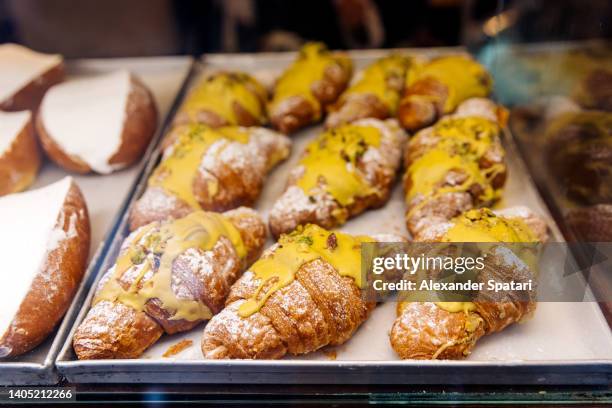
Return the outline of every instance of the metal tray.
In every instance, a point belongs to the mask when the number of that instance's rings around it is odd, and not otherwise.
[[[54,361],[77,313],[82,307],[84,298],[99,268],[99,264],[107,246],[114,235],[114,229],[131,197],[131,193],[159,139],[161,134],[160,129],[139,164],[107,176],[93,175],[72,175],[84,194],[90,214],[92,234],[89,265],[71,305],[58,328],[38,347],[26,354],[6,361],[0,361],[0,385],[45,385],[58,383],[59,377],[54,367]],[[161,118],[166,117],[194,61],[188,57],[171,57],[169,58],[141,58],[102,60],[75,60],[67,62],[68,78],[80,77],[102,73],[117,69],[127,69],[139,76],[150,88],[156,100]],[[33,188],[39,188],[59,180],[68,174],[49,160],[45,161]]]
[[[473,354],[465,361],[399,361],[389,345],[387,333],[395,316],[395,304],[390,302],[379,306],[350,341],[341,346],[298,357],[288,357],[280,361],[203,360],[199,348],[203,324],[191,331],[171,336],[164,336],[139,359],[84,361],[76,360],[71,343],[72,334],[88,312],[86,307],[81,310],[57,360],[57,368],[69,381],[79,383],[241,383],[428,384],[608,384],[612,376],[612,336],[596,303],[542,303],[532,321],[509,328],[502,333],[481,340]],[[561,240],[561,236],[528,175],[510,137],[505,137],[510,176],[501,206],[527,205],[548,219],[554,239]],[[404,207],[400,183],[396,184],[391,199],[383,208],[367,212],[347,223],[341,230],[353,233],[391,232],[406,234],[403,221]],[[207,56],[203,61],[203,69],[241,69],[252,73],[263,79],[270,78],[292,60],[294,54],[232,55]],[[270,174],[256,207],[265,218],[273,202],[282,192],[289,169],[294,165],[305,145],[321,130],[321,126],[313,126],[291,137],[294,143],[291,157]],[[103,271],[113,264],[122,241],[127,233],[125,214],[100,265]],[[351,52],[359,68],[387,52],[379,51]],[[164,351],[181,340],[191,340],[193,345],[172,358],[162,358]],[[463,52],[463,49],[417,50],[422,55]],[[158,151],[147,168],[152,169],[159,157]],[[142,182],[133,197],[138,196],[146,186]],[[89,304],[94,293],[91,289],[85,304]]]

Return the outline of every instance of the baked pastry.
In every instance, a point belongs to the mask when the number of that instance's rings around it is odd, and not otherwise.
[[[344,92],[336,103],[330,106],[330,112],[326,119],[325,124],[328,128],[334,127],[360,119],[368,118],[385,119],[391,117],[395,117],[400,98],[404,85],[404,79],[412,61],[408,58],[401,55],[393,54],[379,59],[366,68],[348,89]]]
[[[546,124],[545,154],[548,166],[555,179],[562,189],[571,198],[580,202],[589,204],[612,203],[612,113],[600,111],[584,111],[560,114]]]
[[[0,244],[2,256],[4,278],[0,290],[0,357],[16,356],[32,350],[48,336],[67,310],[86,269],[90,242],[90,226],[87,208],[80,190],[70,177],[43,188],[10,195],[0,198]]]
[[[142,196],[134,205],[130,214],[130,226],[132,230],[153,221],[182,217],[197,209],[223,211],[243,205],[252,205],[259,195],[266,175],[276,164],[288,157],[290,150],[290,140],[285,136],[268,129],[256,128],[223,127],[215,129],[201,125],[187,125],[174,129],[167,137],[163,144],[164,152],[162,160],[149,179],[147,188]]]
[[[35,135],[31,112],[27,111],[20,112],[0,112],[0,196],[24,190],[34,182],[41,163],[40,156]]]
[[[461,359],[470,354],[476,343],[482,336],[500,331],[514,323],[523,321],[532,315],[536,307],[535,290],[494,292],[486,289],[481,291],[469,302],[399,302],[397,308],[398,316],[392,327],[390,341],[393,348],[402,359]],[[521,243],[543,241],[547,239],[547,228],[545,222],[524,207],[516,207],[497,212],[484,208],[467,211],[449,222],[431,226],[415,238],[421,241],[436,242],[492,242]],[[476,282],[486,282],[490,279],[506,282],[510,279],[517,283],[528,283],[534,276],[527,262],[512,252],[512,247],[492,246],[484,255],[484,269],[477,274]]]
[[[73,340],[73,346],[78,359],[98,359],[137,358],[165,332],[169,334],[189,330],[221,310],[231,286],[249,264],[261,254],[266,237],[265,225],[255,211],[247,208],[239,208],[222,214],[209,212],[196,211],[183,218],[162,223],[156,222],[146,225],[135,231],[125,240],[116,263],[101,279],[90,310],[76,331]]]
[[[474,98],[461,103],[455,114],[443,118],[432,127],[424,129],[408,142],[404,154],[404,163],[406,170],[403,180],[407,209],[406,220],[407,227],[413,236],[426,226],[446,221],[472,208],[491,205],[500,198],[507,171],[504,161],[504,151],[500,139],[501,128],[503,121],[500,117],[501,109],[488,99]]]
[[[93,172],[107,174],[135,163],[142,156],[153,136],[157,126],[157,109],[152,94],[138,78],[126,71],[118,71],[94,77],[71,80],[55,86],[48,91],[41,104],[36,121],[36,128],[45,151],[52,160],[65,169],[79,173]]]
[[[0,110],[9,111],[36,110],[47,89],[63,80],[64,76],[64,64],[62,56],[55,54],[45,54],[36,52],[20,45],[7,43],[0,45]]]
[[[334,103],[349,83],[352,71],[352,64],[348,56],[342,53],[329,51],[323,43],[308,43],[302,47],[296,59],[284,72],[276,82],[268,110],[272,125],[277,129],[286,134],[291,133],[307,125],[318,122],[322,117],[326,106]]]
[[[208,359],[279,359],[288,353],[296,355],[310,353],[328,345],[339,345],[349,340],[358,328],[367,318],[375,305],[374,297],[362,294],[361,290],[369,286],[361,271],[361,243],[376,241],[375,237],[353,236],[339,232],[331,232],[315,225],[307,225],[281,237],[278,243],[269,249],[264,254],[233,286],[227,299],[225,308],[210,320],[204,330],[201,347],[204,357]],[[398,237],[384,236],[381,240],[396,241],[403,240]]]
[[[267,121],[266,109],[267,91],[256,79],[246,73],[238,72],[219,72],[203,76],[190,91],[174,119],[174,125],[181,125],[195,123],[201,123],[212,127],[229,126],[263,126]]]
[[[599,204],[581,208],[571,209],[565,216],[565,220],[574,236],[577,241],[592,242],[612,242],[612,204]]]
[[[370,208],[380,207],[388,200],[393,182],[400,164],[400,155],[406,136],[395,120],[362,119],[356,122],[325,131],[308,145],[298,165],[291,171],[285,192],[275,203],[269,214],[269,225],[272,234],[277,237],[282,233],[290,232],[300,225],[311,223],[330,228],[343,224],[348,219]]]
[[[436,58],[424,64],[416,65],[407,72],[404,94],[400,102],[398,110],[398,118],[402,126],[411,131],[415,131],[432,124],[443,115],[453,112],[461,102],[474,97],[487,97],[492,89],[493,81],[491,76],[484,67],[467,55],[456,55]]]

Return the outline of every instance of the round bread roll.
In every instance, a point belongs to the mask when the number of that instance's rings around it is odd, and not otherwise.
[[[87,208],[80,190],[69,176],[62,180],[43,188],[0,198],[0,245],[2,249],[3,281],[0,287],[0,358],[19,355],[31,350],[46,338],[60,320],[68,308],[85,271],[90,243],[90,226]]]
[[[24,190],[34,182],[41,162],[35,135],[31,112],[27,111],[20,112],[0,112],[0,196]]]
[[[91,78],[78,79],[62,83],[50,89],[43,99],[36,121],[36,126],[43,148],[51,159],[65,169],[79,173],[93,172],[107,174],[133,164],[142,156],[153,136],[157,125],[157,110],[152,94],[138,78],[126,71],[118,71]]]
[[[47,89],[63,80],[64,76],[64,66],[63,59],[60,55],[44,54],[35,52],[18,44],[0,44],[0,110],[9,111],[36,110]]]

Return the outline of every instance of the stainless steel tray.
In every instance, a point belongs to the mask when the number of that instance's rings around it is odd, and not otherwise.
[[[86,272],[70,307],[58,328],[50,335],[46,341],[27,354],[5,361],[0,361],[0,385],[35,385],[56,384],[60,378],[54,367],[54,361],[77,313],[82,307],[84,298],[99,269],[99,264],[107,246],[115,234],[113,227],[120,220],[125,208],[131,197],[130,193],[140,176],[161,134],[161,129],[156,135],[145,155],[138,164],[108,176],[90,175],[72,175],[83,192],[89,210],[92,228],[91,257]],[[172,57],[168,58],[143,58],[100,60],[81,60],[67,61],[68,78],[97,74],[116,69],[127,69],[136,74],[149,86],[156,100],[161,118],[166,117],[177,94],[188,75],[193,60],[188,57]],[[35,184],[32,188],[42,187],[63,178],[67,173],[49,161],[45,161]]]
[[[57,359],[58,370],[72,383],[274,383],[433,384],[607,384],[612,377],[612,336],[597,305],[593,303],[541,303],[532,321],[509,328],[502,333],[483,339],[467,361],[399,361],[389,345],[387,334],[395,315],[395,304],[391,302],[379,306],[350,341],[342,346],[295,358],[289,357],[279,361],[203,361],[199,346],[203,325],[189,332],[164,337],[139,359],[119,360],[77,361],[71,343],[72,334],[87,312],[87,307],[81,310]],[[562,240],[561,236],[528,175],[511,138],[505,137],[510,175],[502,206],[526,205],[548,219],[555,239]],[[340,229],[353,233],[368,233],[388,231],[406,234],[403,222],[404,207],[400,183],[396,184],[390,201],[381,209],[370,211],[350,221]],[[263,79],[270,78],[293,59],[293,54],[211,55],[203,60],[203,69],[241,69],[253,73]],[[256,207],[265,218],[274,200],[282,192],[289,169],[294,165],[307,142],[322,128],[315,125],[293,136],[293,151],[290,159],[271,173]],[[113,264],[122,241],[127,233],[127,215],[123,216],[111,245],[100,264],[100,269],[105,270]],[[164,351],[181,340],[191,340],[194,345],[172,358],[162,358]],[[382,51],[352,52],[358,68],[386,53]],[[463,52],[463,49],[417,50],[422,55]],[[153,169],[160,154],[156,152],[148,168]],[[84,304],[89,304],[94,293],[91,289]],[[143,182],[133,197],[137,197],[145,187]]]

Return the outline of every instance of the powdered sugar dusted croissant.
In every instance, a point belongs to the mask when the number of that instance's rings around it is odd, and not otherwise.
[[[503,330],[507,326],[530,317],[536,308],[535,293],[535,288],[527,293],[510,291],[497,293],[484,289],[470,302],[398,302],[397,315],[390,334],[391,345],[402,359],[459,359],[468,356],[481,336]],[[495,212],[488,209],[471,210],[448,222],[430,226],[415,238],[421,241],[436,242],[494,242],[519,243],[543,241],[547,240],[547,228],[545,222],[525,207],[515,207]],[[484,258],[484,268],[478,275],[476,282],[486,282],[490,279],[526,283],[535,276],[528,266],[512,252],[512,246],[497,246],[487,252]]]
[[[232,288],[224,310],[213,318],[205,327],[202,340],[202,350],[205,358],[212,359],[236,358],[247,359],[278,359],[287,354],[303,354],[315,351],[327,345],[339,345],[349,340],[357,329],[367,318],[375,305],[373,298],[363,294],[361,289],[367,290],[368,285],[361,271],[361,243],[376,241],[375,237],[353,236],[339,232],[331,232],[315,225],[310,224],[280,238],[279,242],[268,250],[242,277]],[[402,241],[401,237],[384,236],[383,240]]]
[[[285,136],[264,128],[223,127],[215,129],[201,125],[187,125],[173,130],[165,141],[163,159],[148,181],[148,186],[142,197],[136,202],[130,213],[130,228],[134,229],[153,221],[182,217],[195,210],[202,209],[206,210],[223,211],[243,205],[252,205],[259,195],[267,173],[278,163],[286,158],[290,151],[290,140]]]
[[[500,198],[506,178],[507,170],[504,161],[505,153],[501,143],[500,137],[504,120],[503,110],[488,99],[474,98],[466,101],[459,106],[456,113],[443,118],[433,126],[420,131],[407,143],[404,155],[404,165],[406,169],[403,180],[407,208],[406,219],[407,229],[416,236],[422,228],[446,221],[472,208],[493,204]]]
[[[222,214],[198,211],[178,220],[151,223],[136,230],[125,241],[115,264],[101,280],[90,311],[77,330],[73,340],[74,349],[79,359],[124,358],[136,358],[165,332],[170,334],[191,329],[201,322],[208,319],[222,308],[231,286],[241,273],[260,253],[266,238],[265,226],[255,211],[247,208],[239,208]]]
[[[401,55],[393,54],[379,59],[367,67],[350,87],[344,92],[336,103],[330,106],[330,112],[325,122],[326,128],[334,127],[360,119],[369,118],[384,119],[395,116],[404,84],[404,79],[407,71],[412,63],[410,59]]]
[[[403,127],[411,131],[415,131],[432,124],[443,115],[451,113],[464,101],[470,98],[488,96],[492,89],[493,81],[491,76],[484,67],[467,55],[455,55],[436,58],[423,64],[416,65],[407,72],[404,95],[400,102],[398,112],[398,118]]]
[[[295,61],[288,67],[277,81],[274,88],[273,95],[268,107],[271,122],[274,127],[287,134],[291,133],[307,125],[320,121],[327,105],[334,103],[348,84],[352,73],[352,62],[344,53],[330,52],[323,43],[308,43],[302,47]]]
[[[298,165],[290,173],[286,191],[275,203],[269,215],[270,230],[274,236],[294,230],[298,226],[311,222],[329,229],[342,224],[348,219],[368,209],[381,206],[388,200],[393,182],[400,164],[400,155],[406,136],[394,120],[381,121],[376,119],[365,119],[329,130],[320,135],[308,145]]]

